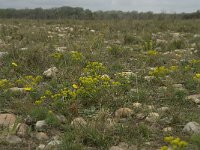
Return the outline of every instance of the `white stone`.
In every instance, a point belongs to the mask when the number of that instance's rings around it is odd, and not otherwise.
[[[113,146],[108,150],[126,150],[124,149],[123,149],[118,146]]]
[[[19,126],[17,133],[17,135],[21,137],[25,137],[28,133],[28,129],[29,129],[28,125],[27,125],[23,123],[22,122]]]
[[[190,100],[197,104],[200,104],[200,94],[195,94],[193,95],[187,96],[186,99]]]
[[[37,150],[44,150],[45,146],[44,144],[40,144],[36,149]]]
[[[44,140],[48,140],[49,138],[47,134],[43,132],[37,132],[35,136],[36,138],[37,139],[41,141]]]
[[[26,92],[24,88],[13,87],[13,88],[8,89],[13,93],[18,94],[22,93],[21,94]]]
[[[47,124],[45,120],[40,120],[42,121],[37,121],[36,123],[36,127],[35,125],[37,131],[42,131],[46,130]]]
[[[138,113],[140,114],[136,114],[136,118],[140,120],[144,119],[146,116],[142,113]]]
[[[174,84],[171,86],[177,90],[184,91],[185,89],[183,85],[181,84]]]
[[[153,76],[145,76],[144,79],[149,82],[150,82],[154,79],[156,78]]]
[[[54,141],[50,141],[46,146],[44,149],[47,150],[52,150],[57,149],[57,148],[61,143],[61,141],[57,140],[52,140]]]
[[[6,141],[11,144],[18,144],[22,142],[22,139],[15,135],[9,135],[6,137]]]
[[[172,132],[173,130],[173,128],[171,127],[167,127],[163,129],[163,132]]]
[[[136,108],[141,108],[142,106],[142,104],[138,102],[134,103],[133,102],[133,107]]]
[[[8,54],[8,52],[0,52],[0,58],[1,58]]]
[[[183,129],[184,132],[192,134],[195,133],[196,134],[200,133],[200,124],[196,122],[190,122],[186,124]]]
[[[52,67],[52,68],[47,69],[49,70],[44,71],[43,75],[47,78],[50,78],[55,77],[58,72],[58,69],[56,67]]]
[[[126,71],[126,72],[117,73],[116,76],[122,76],[128,79],[131,77],[135,77],[138,76],[134,73],[130,71]]]
[[[90,30],[90,32],[95,33],[95,30]]]
[[[146,119],[148,122],[153,122],[151,123],[156,122],[157,122],[159,118],[159,114],[155,112],[153,112],[149,114]]]
[[[85,126],[87,125],[87,123],[82,117],[78,117],[74,119],[73,120],[71,123],[71,125],[76,126],[74,127]]]
[[[57,46],[56,51],[61,52],[65,52],[67,48],[68,47],[58,47]]]
[[[168,107],[160,107],[162,108],[158,108],[158,112],[160,113],[164,113],[170,110],[170,108]]]

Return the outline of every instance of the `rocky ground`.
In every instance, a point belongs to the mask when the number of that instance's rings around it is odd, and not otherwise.
[[[178,150],[186,149],[191,150],[198,149],[200,129],[200,39],[199,27],[191,21],[180,21],[169,23],[162,21],[151,21],[125,22],[121,21],[117,24],[113,21],[62,21],[58,22],[54,21],[8,20],[0,20],[0,145],[0,149],[5,150],[23,149],[50,150],[54,149],[75,150],[83,149],[88,150]]]

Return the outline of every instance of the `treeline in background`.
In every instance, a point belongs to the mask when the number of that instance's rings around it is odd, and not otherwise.
[[[56,8],[44,9],[40,8],[30,9],[15,9],[11,8],[7,9],[0,9],[0,18],[13,18],[34,19],[87,19],[91,20],[96,19],[138,19],[136,20],[145,19],[200,19],[200,10],[195,11],[197,12],[189,13],[176,13],[168,14],[164,12],[160,13],[146,12],[128,11],[130,12],[116,11],[98,11],[92,12],[91,10],[78,7],[69,7],[65,6],[65,7]]]

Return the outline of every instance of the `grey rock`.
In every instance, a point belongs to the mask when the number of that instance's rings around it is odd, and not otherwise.
[[[197,104],[200,104],[200,94],[195,94],[193,95],[187,96],[186,99],[190,100]]]
[[[44,150],[45,146],[44,144],[40,144],[36,149],[37,150]]]
[[[24,88],[14,87],[9,89],[10,91],[11,92],[15,94],[22,94],[26,92]]]
[[[168,107],[160,107],[162,108],[158,108],[158,112],[160,113],[164,113],[169,111],[171,109]]]
[[[58,72],[58,69],[55,67],[51,67],[53,68],[50,68],[47,70],[43,72],[43,74],[46,78],[50,78],[55,77]]]
[[[8,54],[8,52],[0,52],[0,58],[1,58]]]
[[[137,150],[137,146],[133,145],[129,146],[127,143],[123,142],[122,142],[117,145],[119,146],[113,146],[108,150]]]
[[[184,84],[173,84],[172,87],[177,90],[181,91],[185,91],[186,90],[183,85]]]
[[[78,117],[74,119],[73,120],[71,123],[71,125],[76,126],[74,127],[85,126],[87,125],[87,123],[82,117]]]
[[[151,123],[156,122],[157,122],[159,118],[159,114],[154,112],[150,113],[146,118],[146,120],[149,122],[153,122]]]
[[[35,136],[37,140],[44,141],[49,139],[48,135],[46,133],[42,132],[38,132],[38,134],[37,132]]]
[[[126,150],[124,149],[123,149],[118,146],[113,146],[108,150]]]
[[[42,121],[38,121],[37,120],[36,125],[35,127],[37,131],[45,131],[47,126],[47,124],[45,120],[40,120]]]
[[[28,129],[29,129],[28,125],[27,125],[23,123],[21,125],[20,123],[17,133],[17,135],[21,137],[24,137],[28,135]]]
[[[162,131],[167,133],[168,132],[172,132],[173,130],[173,128],[171,127],[167,127],[163,129],[164,130]]]
[[[134,111],[129,108],[119,108],[119,109],[115,111],[115,117],[118,118],[125,118],[130,117],[133,112]]]
[[[58,146],[62,143],[61,142],[60,140],[54,140],[52,141],[51,141],[46,145],[45,150],[58,150]]]
[[[3,127],[7,127],[8,128],[12,126],[12,124],[13,126],[16,120],[16,116],[13,114],[0,114],[0,126]]]
[[[196,134],[200,133],[200,124],[196,122],[190,122],[188,123],[184,126],[183,131],[190,134]]]
[[[15,135],[9,135],[6,137],[6,141],[11,144],[18,144],[22,142],[22,139]]]
[[[62,123],[66,123],[67,120],[65,116],[63,115],[56,115],[57,119]]]
[[[142,104],[138,102],[134,103],[133,102],[133,107],[136,108],[141,108],[142,106]]]

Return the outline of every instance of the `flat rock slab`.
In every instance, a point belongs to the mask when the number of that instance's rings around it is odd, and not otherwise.
[[[1,58],[9,53],[5,52],[0,52],[0,58]]]
[[[22,139],[15,135],[9,135],[6,139],[7,142],[11,144],[18,144],[22,142]]]
[[[192,101],[197,104],[200,104],[200,94],[195,94],[193,95],[187,96],[186,98]]]
[[[8,127],[12,126],[15,122],[16,120],[16,116],[13,114],[0,114],[0,126],[4,127]]]

